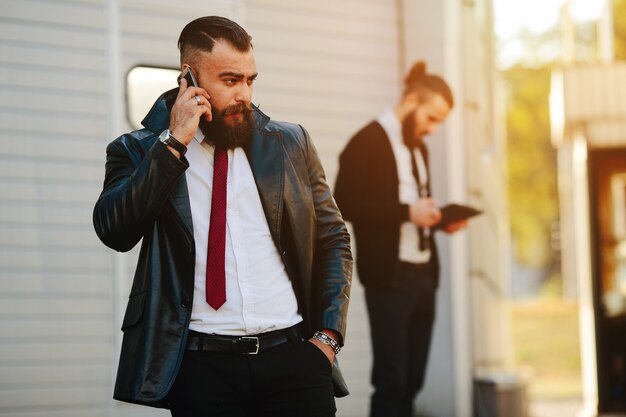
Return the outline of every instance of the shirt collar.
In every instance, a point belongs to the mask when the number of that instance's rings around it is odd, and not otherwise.
[[[201,145],[205,138],[205,136],[201,129],[198,127],[196,132],[194,136],[194,139]]]
[[[392,108],[389,108],[381,114],[377,119],[378,123],[382,126],[390,140],[394,144],[398,145],[403,144],[402,131],[401,123],[400,122]]]

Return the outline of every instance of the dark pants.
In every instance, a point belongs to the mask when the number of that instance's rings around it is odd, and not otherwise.
[[[331,378],[331,364],[322,351],[307,340],[296,340],[254,355],[194,351],[186,350],[180,371],[168,398],[171,403],[171,413],[173,417],[255,417],[259,416],[276,417],[324,417],[335,416],[336,411]]]
[[[365,293],[370,325],[373,353],[373,366],[371,378],[374,389],[370,405],[370,417],[413,417],[413,400],[423,385],[434,320],[436,292],[436,279],[431,269],[420,270],[409,264],[400,264],[395,273],[394,286],[390,288],[366,288]]]

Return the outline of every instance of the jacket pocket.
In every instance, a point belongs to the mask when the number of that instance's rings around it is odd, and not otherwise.
[[[128,303],[122,324],[121,330],[124,331],[136,324],[140,321],[143,315],[144,305],[145,304],[146,292],[142,292],[134,295],[130,297]]]

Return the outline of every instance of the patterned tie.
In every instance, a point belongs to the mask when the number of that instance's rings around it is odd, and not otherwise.
[[[206,300],[209,305],[217,311],[226,301],[225,262],[226,220],[227,181],[228,161],[227,151],[216,147],[214,155],[214,163],[213,184],[210,219],[206,275]]]

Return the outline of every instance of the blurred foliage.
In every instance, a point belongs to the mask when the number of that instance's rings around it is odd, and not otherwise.
[[[558,220],[558,207],[556,150],[552,147],[550,139],[549,96],[551,67],[547,65],[535,68],[527,68],[519,64],[502,72],[507,98],[506,124],[508,137],[508,154],[509,200],[512,235],[515,243],[516,257],[520,263],[536,267],[545,267],[552,261],[551,236],[552,225]]]
[[[550,120],[549,107],[550,77],[560,53],[560,28],[558,24],[542,33],[535,33],[521,29],[517,37],[526,52],[523,58],[515,65],[501,72],[506,92],[506,125],[508,140],[508,151],[509,199],[512,237],[514,242],[516,260],[524,265],[546,269],[549,276],[549,269],[554,267],[558,256],[557,248],[552,247],[554,228],[559,219],[556,151],[550,143]],[[575,59],[578,63],[595,61],[597,54],[597,22],[578,23],[575,29]],[[626,60],[626,0],[612,0],[615,32],[614,46],[616,59]]]
[[[614,36],[614,55],[616,60],[626,60],[626,0],[613,0],[613,14]]]

